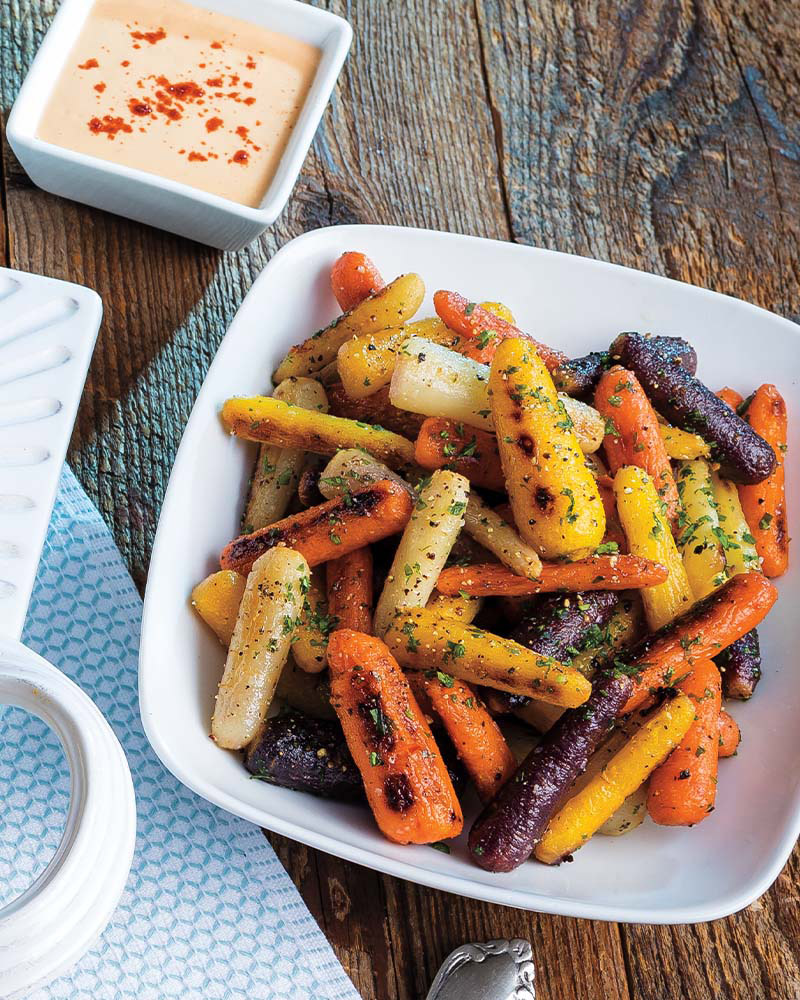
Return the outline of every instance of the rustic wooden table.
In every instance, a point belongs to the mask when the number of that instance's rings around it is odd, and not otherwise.
[[[139,586],[144,587],[150,549],[172,459],[198,388],[228,324],[255,276],[277,248],[306,230],[343,222],[389,223],[458,231],[597,257],[725,291],[797,320],[800,309],[800,21],[790,0],[322,0],[351,21],[356,35],[352,51],[287,212],[263,239],[239,254],[224,254],[45,194],[33,186],[3,145],[0,263],[85,283],[104,298],[105,317],[70,451],[71,465],[108,522]],[[541,1000],[760,998],[787,1000],[800,997],[799,852],[763,898],[735,917],[696,927],[627,926],[538,915],[466,900],[382,876],[274,836],[269,837],[365,1000],[413,1000],[423,995],[444,955],[461,941],[520,936],[533,942]],[[0,0],[0,110],[5,117],[56,5],[51,0]]]

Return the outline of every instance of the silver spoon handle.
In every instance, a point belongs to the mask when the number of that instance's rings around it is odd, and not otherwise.
[[[470,943],[459,946],[447,956],[439,970],[425,1000],[536,1000],[534,983],[535,971],[530,943],[522,939],[499,939],[486,942]]]

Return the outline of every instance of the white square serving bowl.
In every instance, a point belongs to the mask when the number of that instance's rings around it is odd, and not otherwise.
[[[140,661],[140,702],[145,731],[162,761],[177,777],[207,799],[255,823],[356,863],[444,890],[517,907],[575,916],[646,923],[678,923],[714,919],[743,908],[769,887],[785,862],[800,831],[800,716],[800,680],[794,664],[800,632],[800,573],[795,566],[779,582],[781,598],[762,629],[764,676],[752,702],[730,704],[745,737],[739,757],[721,763],[717,810],[695,829],[657,827],[649,821],[624,838],[595,837],[568,863],[554,869],[530,862],[511,874],[490,874],[469,863],[462,834],[449,856],[426,847],[401,847],[382,839],[366,807],[331,802],[250,780],[237,755],[218,749],[208,737],[214,695],[224,661],[223,650],[188,605],[192,586],[217,567],[218,552],[237,532],[254,451],[224,432],[217,414],[226,397],[267,391],[270,373],[292,344],[329,322],[338,312],[329,288],[330,265],[346,249],[369,253],[387,278],[413,270],[423,275],[429,293],[419,315],[432,314],[431,295],[438,288],[453,288],[475,300],[501,300],[513,310],[521,327],[575,357],[608,344],[622,330],[682,334],[695,345],[700,360],[699,375],[715,388],[728,384],[744,392],[767,380],[775,383],[790,401],[788,501],[792,525],[800,504],[800,486],[790,460],[800,447],[800,416],[791,404],[800,375],[800,330],[790,322],[732,298],[659,277],[584,258],[464,236],[387,227],[357,226],[318,230],[292,241],[271,260],[248,294],[219,349],[195,404],[176,458],[160,518],[146,593]],[[466,829],[475,814],[466,808]]]
[[[276,219],[288,201],[352,41],[352,28],[343,18],[297,0],[188,0],[195,6],[225,14],[299,39],[319,47],[322,53],[317,72],[275,175],[259,207],[249,207],[160,176],[62,148],[37,138],[38,125],[52,90],[93,6],[94,0],[63,0],[23,83],[7,122],[7,136],[13,151],[34,183],[47,191],[154,226],[224,250],[239,250],[256,238]]]

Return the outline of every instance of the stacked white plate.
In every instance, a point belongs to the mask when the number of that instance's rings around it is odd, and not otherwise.
[[[124,754],[110,727],[89,698],[69,679],[19,641],[62,466],[102,315],[101,301],[91,290],[64,282],[0,268],[0,703],[22,707],[46,721],[62,741],[70,773],[71,798],[63,838],[49,865],[23,894],[0,910],[0,997],[18,997],[70,967],[104,929],[122,892],[130,868],[135,838],[135,807],[132,783]]]

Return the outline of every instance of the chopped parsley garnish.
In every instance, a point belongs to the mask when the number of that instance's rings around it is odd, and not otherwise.
[[[462,641],[455,642],[451,640],[446,641],[447,649],[443,655],[443,659],[446,663],[450,659],[455,659],[463,657],[466,651]]]

